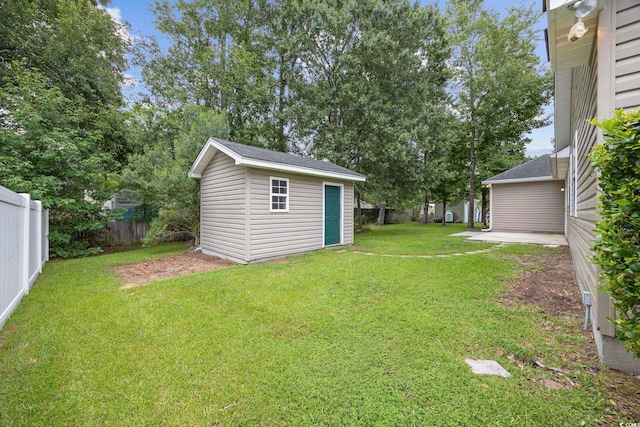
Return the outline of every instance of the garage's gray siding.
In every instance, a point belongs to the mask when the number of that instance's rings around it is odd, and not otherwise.
[[[615,45],[615,108],[633,109],[640,106],[640,2],[636,0],[617,0],[616,5],[615,24],[616,28]]]
[[[245,212],[245,182],[246,168],[234,165],[234,160],[218,151],[201,175],[201,248],[210,253],[241,261],[245,261]]]
[[[491,228],[495,231],[540,232],[551,233],[564,233],[564,192],[562,192],[564,181],[538,181],[516,183],[492,184],[491,216]]]
[[[252,260],[282,256],[294,253],[309,251],[322,248],[323,242],[322,179],[300,175],[257,169],[251,169],[250,176],[251,198],[251,237],[250,256]],[[270,212],[270,177],[289,178],[289,212]]]

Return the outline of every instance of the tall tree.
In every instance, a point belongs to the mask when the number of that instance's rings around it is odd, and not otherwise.
[[[465,126],[465,135],[458,143],[467,149],[469,166],[469,215],[466,225],[474,227],[474,203],[477,191],[478,165],[486,161],[502,145],[511,145],[523,152],[522,136],[533,129],[547,124],[542,109],[550,99],[552,87],[552,74],[541,65],[541,59],[535,54],[536,32],[533,26],[540,16],[533,9],[519,5],[508,10],[502,19],[498,12],[485,9],[482,0],[449,0],[446,11],[449,22],[449,30],[454,52],[452,63],[454,75],[452,93],[455,101],[454,108]]]
[[[301,50],[299,64],[303,78],[294,89],[301,102],[301,110],[294,126],[306,137],[309,150],[321,158],[325,158],[368,175],[367,192],[376,197],[381,208],[378,223],[383,223],[385,206],[389,203],[397,203],[412,197],[417,189],[419,163],[417,145],[422,129],[433,120],[432,112],[444,95],[444,66],[448,53],[442,22],[434,8],[412,5],[407,1],[371,1],[306,2],[308,20],[299,34]]]
[[[96,152],[96,147],[101,135],[99,130],[84,129],[78,125],[87,121],[88,113],[80,98],[72,100],[65,97],[59,88],[49,85],[48,79],[39,72],[26,70],[15,63],[11,83],[0,86],[0,179],[0,184],[18,192],[30,193],[34,199],[41,199],[45,208],[50,210],[50,247],[52,256],[68,257],[93,253],[86,238],[103,226],[106,218],[102,216],[102,200],[106,199],[106,193],[102,192],[104,179],[103,173],[106,163],[106,155]]]
[[[151,227],[145,243],[155,243],[175,235],[188,236],[198,243],[200,222],[199,181],[188,177],[187,173],[207,138],[212,135],[228,139],[229,128],[226,118],[213,110],[191,105],[179,110],[162,111],[153,106],[146,111],[140,106],[131,126],[137,129],[136,134],[143,148],[142,152],[130,156],[128,165],[123,172],[123,179],[129,188],[136,191],[136,199],[141,201],[147,209],[159,211],[159,216],[151,220]]]
[[[94,0],[38,0],[26,1],[8,0],[0,3],[0,132],[2,136],[0,147],[0,184],[17,191],[29,192],[41,199],[50,210],[51,226],[51,252],[53,256],[74,256],[94,252],[88,239],[107,219],[99,214],[110,171],[116,170],[128,153],[123,132],[122,96],[120,90],[128,41],[121,37],[121,29]]]
[[[196,104],[227,116],[232,130],[231,136],[237,141],[283,149],[280,128],[275,117],[270,113],[274,101],[276,81],[273,62],[269,56],[273,51],[272,40],[265,20],[270,9],[277,6],[254,0],[203,0],[171,2],[167,0],[157,0],[153,6],[156,27],[171,41],[166,53],[152,37],[144,46],[145,66],[143,70],[143,77],[153,96],[160,102],[181,106]]]

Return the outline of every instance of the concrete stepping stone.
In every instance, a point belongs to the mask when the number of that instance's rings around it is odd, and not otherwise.
[[[473,373],[481,375],[495,375],[500,376],[504,378],[510,377],[510,373],[503,368],[499,363],[493,360],[477,360],[466,358],[465,362],[470,366]]]

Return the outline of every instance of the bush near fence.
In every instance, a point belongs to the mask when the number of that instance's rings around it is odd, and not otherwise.
[[[23,296],[29,292],[31,286],[42,271],[42,267],[49,258],[49,245],[48,236],[49,230],[48,211],[43,209],[41,202],[31,200],[29,194],[19,194],[0,186],[0,328],[2,327],[20,301]]]

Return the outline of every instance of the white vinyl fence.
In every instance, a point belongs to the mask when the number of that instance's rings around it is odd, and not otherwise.
[[[32,201],[29,194],[18,194],[0,186],[0,328],[2,327],[24,295],[28,293],[31,286],[42,271],[42,267],[49,258],[48,225],[48,211],[43,209],[40,201]]]

